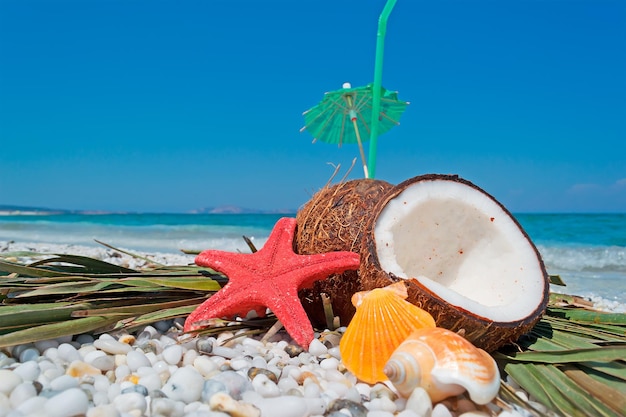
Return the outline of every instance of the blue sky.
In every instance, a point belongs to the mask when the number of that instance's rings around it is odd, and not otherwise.
[[[233,205],[264,209],[297,208],[328,181],[338,163],[342,176],[358,153],[357,145],[312,144],[308,132],[300,133],[303,112],[348,80],[354,87],[373,81],[377,22],[384,0],[217,1],[95,0],[56,1],[0,0],[0,204],[95,210],[186,211],[208,206]],[[626,2],[620,0],[398,1],[389,19],[385,48],[383,85],[411,103],[398,126],[379,138],[377,177],[395,183],[426,173],[454,173],[476,183],[514,212],[626,212]],[[363,177],[357,165],[348,178]]]

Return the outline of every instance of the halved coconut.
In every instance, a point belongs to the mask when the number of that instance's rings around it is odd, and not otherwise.
[[[505,207],[484,191],[470,182],[453,175],[430,174],[413,178],[398,185],[382,199],[375,209],[363,239],[360,275],[365,290],[381,287],[402,279],[407,281],[409,293],[408,300],[432,314],[438,326],[455,331],[463,330],[465,337],[479,347],[491,352],[507,342],[512,342],[532,328],[546,310],[549,292],[548,276],[539,253],[527,234]]]
[[[393,188],[392,184],[381,180],[367,179],[358,179],[325,187],[315,194],[297,213],[297,227],[294,242],[296,254],[315,254],[333,251],[350,251],[359,253],[364,229],[373,208],[386,193]],[[361,290],[357,271],[346,271],[345,273],[332,275],[328,279],[315,282],[312,288],[301,290],[299,294],[303,305],[313,325],[319,328],[326,328],[327,324],[322,301],[321,294],[327,294],[330,299],[334,314],[339,317],[341,325],[347,325],[356,311],[350,300],[352,294]]]

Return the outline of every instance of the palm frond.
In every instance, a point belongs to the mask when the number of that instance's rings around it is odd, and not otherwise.
[[[576,307],[571,308],[550,306],[545,315],[529,334],[520,339],[517,352],[503,349],[493,354],[503,371],[507,374],[535,399],[559,415],[578,416],[623,416],[626,405],[626,314],[605,313]]]
[[[125,329],[188,315],[193,309],[228,281],[226,277],[212,270],[191,265],[179,266],[166,266],[160,265],[140,270],[126,268],[96,259],[73,255],[52,255],[44,259],[25,265],[4,261],[0,261],[0,286],[0,347],[4,347],[41,340],[90,332],[96,333],[113,329]]]

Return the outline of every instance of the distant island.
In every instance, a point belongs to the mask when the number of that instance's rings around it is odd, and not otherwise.
[[[292,214],[296,212],[296,210],[289,209],[267,210],[262,210],[243,208],[238,206],[228,205],[224,205],[226,206],[210,207],[191,211],[188,213],[197,214]]]
[[[52,209],[48,208],[36,207],[19,206],[11,205],[0,205],[0,215],[52,215],[69,213],[70,211],[66,210]]]
[[[90,215],[115,214],[129,214],[138,212],[116,212],[89,210],[54,209],[42,207],[37,207],[10,205],[0,205],[0,216],[51,215],[75,214]],[[232,205],[223,205],[225,206],[210,207],[188,211],[180,214],[294,214],[297,210],[289,209],[263,210],[254,209],[250,209]]]

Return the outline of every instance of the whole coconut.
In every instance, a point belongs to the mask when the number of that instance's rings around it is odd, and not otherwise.
[[[296,253],[307,255],[336,251],[350,251],[359,253],[364,229],[373,208],[384,195],[393,188],[392,184],[381,180],[369,179],[358,179],[325,187],[315,194],[297,213],[297,227],[294,241]],[[303,306],[313,325],[319,328],[326,328],[328,325],[324,311],[321,294],[325,294],[330,298],[334,315],[339,317],[341,325],[346,325],[355,313],[355,309],[351,302],[351,295],[362,289],[357,271],[347,271],[342,274],[334,274],[326,280],[317,281],[311,289],[303,289],[299,293]]]

